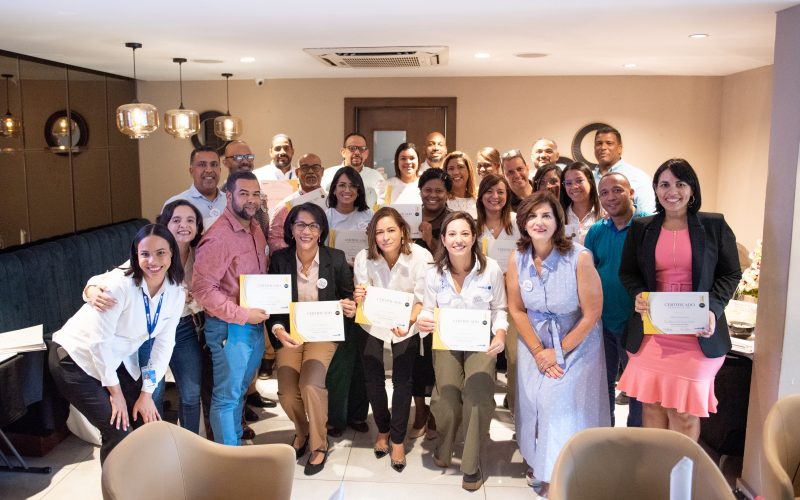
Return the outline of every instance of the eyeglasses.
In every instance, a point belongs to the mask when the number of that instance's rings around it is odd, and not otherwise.
[[[520,150],[518,149],[513,149],[504,153],[501,158],[503,160],[509,160],[513,158],[519,157],[522,158],[522,154]]]
[[[337,183],[335,187],[337,188],[335,189],[350,190],[357,191],[358,187],[354,184],[346,183]]]
[[[299,165],[298,168],[299,171],[305,173],[322,170],[322,166],[318,164],[314,164],[310,165]]]
[[[311,223],[305,223],[301,221],[297,221],[293,223],[294,229],[298,232],[302,233],[305,229],[309,229],[313,233],[319,232],[321,228],[320,224],[316,223],[317,222]]]
[[[238,154],[236,155],[226,156],[225,159],[232,159],[235,161],[239,162],[245,159],[249,161],[253,161],[256,155],[252,154]]]
[[[350,151],[351,153],[360,152],[364,152],[370,149],[366,146],[346,146],[346,149]]]
[[[584,179],[576,179],[573,181],[564,181],[563,185],[567,188],[571,188],[573,186],[579,186],[584,184],[585,183],[589,183]]]

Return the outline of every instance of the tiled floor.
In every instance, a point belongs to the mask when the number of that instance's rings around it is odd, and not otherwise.
[[[329,498],[341,487],[345,499],[420,500],[461,498],[495,500],[536,499],[537,495],[525,484],[525,465],[513,439],[513,426],[509,412],[501,407],[504,394],[504,376],[500,375],[495,396],[498,406],[490,428],[491,441],[485,449],[480,465],[486,480],[481,490],[470,494],[461,488],[461,478],[457,457],[450,468],[443,470],[434,465],[431,458],[433,443],[422,438],[408,442],[407,468],[400,474],[390,468],[388,456],[377,461],[372,452],[376,429],[370,420],[370,433],[361,434],[349,429],[339,438],[332,441],[332,449],[324,471],[310,479],[303,475],[304,458],[296,468],[292,498],[313,500]],[[12,473],[0,473],[0,499],[16,499],[31,498],[92,500],[101,499],[99,449],[71,435],[44,458],[29,458],[29,465],[49,465],[54,468],[51,475]],[[293,436],[293,425],[279,406],[275,409],[260,411],[261,420],[251,425],[257,434],[254,444],[289,443]],[[274,379],[258,382],[259,393],[277,400],[277,383]],[[617,421],[625,423],[627,406],[617,406]],[[462,450],[456,448],[456,458]]]

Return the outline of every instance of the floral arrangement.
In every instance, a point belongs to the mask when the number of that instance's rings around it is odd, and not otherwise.
[[[750,266],[743,272],[742,277],[736,291],[736,296],[749,296],[758,298],[760,268],[762,255],[762,240],[758,239],[756,243],[756,248],[748,254],[752,262]]]

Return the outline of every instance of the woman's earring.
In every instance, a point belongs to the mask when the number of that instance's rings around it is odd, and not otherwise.
[[[695,202],[695,198],[693,194],[690,198],[689,203],[688,201],[688,206],[693,206]]]

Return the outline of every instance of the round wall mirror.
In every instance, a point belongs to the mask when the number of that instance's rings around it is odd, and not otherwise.
[[[66,153],[70,152],[77,153],[88,143],[89,132],[87,122],[78,112],[74,111],[61,110],[52,114],[45,123],[44,132],[45,141],[53,152],[60,153]]]
[[[584,138],[588,135],[602,128],[611,127],[605,123],[596,122],[585,126],[578,131],[573,139],[571,146],[571,150],[574,160],[586,163],[591,169],[595,169],[597,167],[597,163],[592,162],[586,159],[582,151],[582,145]]]
[[[224,115],[220,111],[205,111],[200,114],[200,124],[198,132],[190,138],[195,148],[206,146],[214,149],[221,154],[229,142],[217,137],[214,133],[214,118]]]

